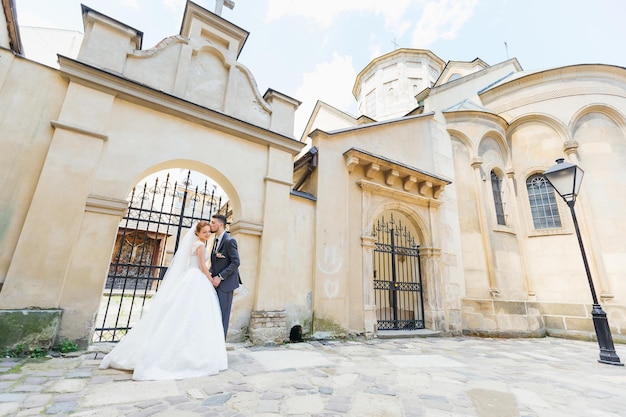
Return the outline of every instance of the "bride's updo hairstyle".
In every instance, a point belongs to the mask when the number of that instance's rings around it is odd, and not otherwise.
[[[197,236],[204,227],[209,226],[209,222],[204,220],[203,220],[199,222],[198,223],[195,228],[195,235]]]

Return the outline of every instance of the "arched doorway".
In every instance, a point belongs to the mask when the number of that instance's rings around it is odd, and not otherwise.
[[[194,223],[201,220],[209,220],[213,214],[218,213],[231,217],[228,199],[223,190],[211,179],[197,172],[181,169],[173,169],[156,173],[145,178],[135,186],[128,197],[129,203],[128,209],[118,226],[117,235],[93,335],[93,342],[119,341],[139,319],[146,304],[158,288],[181,238]]]
[[[374,254],[374,290],[377,319],[377,326],[379,331],[392,330],[412,330],[425,328],[424,319],[424,302],[422,292],[422,277],[419,247],[413,232],[407,225],[403,225],[402,220],[396,220],[392,212],[387,219],[382,215],[374,225],[373,235],[375,239]]]

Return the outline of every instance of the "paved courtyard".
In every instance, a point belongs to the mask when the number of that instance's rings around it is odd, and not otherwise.
[[[620,417],[626,416],[626,371],[624,367],[597,363],[599,349],[597,343],[553,338],[529,339],[494,339],[459,337],[430,337],[424,338],[302,342],[275,347],[254,347],[241,344],[231,345],[228,352],[229,369],[215,376],[175,381],[132,381],[126,372],[97,369],[103,354],[111,345],[96,344],[87,352],[78,352],[72,357],[37,360],[0,360],[0,416],[130,416],[143,417],[246,416],[267,417],[284,416],[433,417],[456,416],[503,417]],[[616,350],[623,362],[626,357],[626,346],[617,345]]]

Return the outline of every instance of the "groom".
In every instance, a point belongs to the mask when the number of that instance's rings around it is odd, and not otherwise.
[[[220,214],[213,215],[209,224],[210,231],[215,234],[213,249],[211,255],[211,266],[209,270],[212,276],[211,280],[217,291],[221,312],[225,339],[227,334],[231,309],[233,298],[233,291],[237,288],[241,282],[238,269],[240,262],[236,240],[224,231],[227,221],[225,216]]]

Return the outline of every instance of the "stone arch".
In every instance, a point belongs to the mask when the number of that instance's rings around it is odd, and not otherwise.
[[[477,155],[478,151],[476,146],[468,136],[464,133],[458,130],[454,129],[448,129],[448,133],[453,141],[455,139],[466,147],[470,156],[470,159]]]
[[[506,164],[508,154],[502,146],[502,141],[491,135],[481,137],[478,148],[478,157],[482,159],[483,167],[485,174],[489,173],[493,167],[504,169],[503,168]]]
[[[609,105],[596,103],[592,103],[581,108],[574,114],[572,116],[568,125],[568,128],[571,133],[571,136],[574,137],[576,132],[577,125],[582,117],[591,113],[599,113],[604,115],[613,120],[614,123],[621,128],[626,137],[626,116],[617,109]]]
[[[146,168],[138,174],[128,180],[126,196],[130,192],[135,185],[148,176],[166,170],[179,168],[192,170],[208,177],[215,181],[228,197],[231,209],[233,212],[233,217],[239,219],[242,213],[242,201],[240,193],[236,189],[234,185],[221,171],[210,165],[197,160],[181,159],[175,159],[164,161]]]
[[[478,142],[477,149],[477,153],[479,157],[483,157],[485,142],[491,140],[496,144],[500,156],[502,160],[502,166],[506,165],[510,158],[510,153],[508,145],[505,140],[500,133],[493,130],[491,130],[484,133]]]
[[[422,245],[430,247],[432,244],[431,234],[425,232],[429,230],[426,223],[420,215],[414,209],[411,205],[400,201],[389,201],[376,208],[372,214],[372,216],[369,220],[369,231],[375,226],[375,222],[387,212],[397,212],[407,219],[412,230],[416,233],[419,243]]]
[[[103,292],[97,294],[99,308],[93,327],[93,342],[119,341],[128,329],[136,324],[145,308],[149,307],[152,295],[159,289],[161,280],[177,249],[179,241],[199,219],[209,220],[212,215],[218,213],[228,216],[233,213],[229,206],[229,197],[214,179],[204,174],[212,168],[192,161],[176,160],[145,169],[142,177],[134,181],[133,188],[128,197],[128,207],[123,218],[111,226],[115,237],[106,273],[97,275],[106,277]],[[189,169],[193,165],[197,170]]]
[[[514,159],[514,144],[512,143],[514,134],[525,124],[532,123],[545,126],[556,133],[563,143],[569,140],[569,130],[562,122],[547,114],[535,113],[537,114],[527,114],[520,117],[511,122],[507,131],[506,142],[511,154],[511,159]]]

